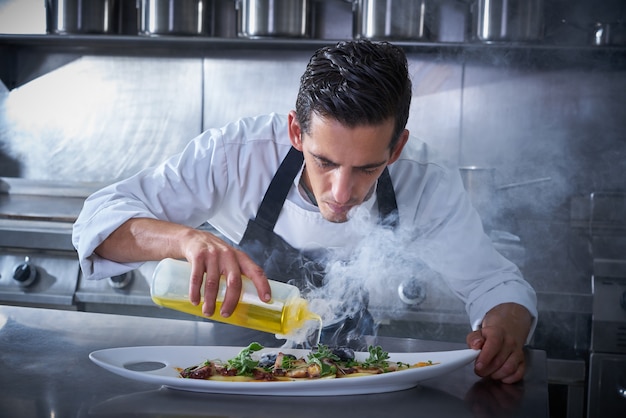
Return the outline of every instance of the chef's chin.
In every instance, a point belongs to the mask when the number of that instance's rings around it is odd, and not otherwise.
[[[342,223],[347,222],[348,218],[348,214],[347,212],[337,213],[332,211],[332,210],[320,208],[320,212],[323,218],[328,221],[334,223]]]

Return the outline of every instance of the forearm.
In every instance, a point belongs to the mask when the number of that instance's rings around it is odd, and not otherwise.
[[[120,263],[126,263],[142,261],[159,260],[166,258],[184,258],[183,250],[181,245],[194,230],[188,227],[164,221],[146,218],[134,218],[127,221],[112,233],[96,248],[95,253],[101,257]]]

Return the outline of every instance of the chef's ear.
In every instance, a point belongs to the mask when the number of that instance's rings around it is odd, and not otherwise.
[[[400,136],[399,140],[397,142],[391,152],[391,156],[388,162],[388,164],[390,164],[394,162],[399,158],[401,153],[409,138],[409,131],[405,129],[404,129]]]
[[[296,114],[294,110],[291,110],[288,115],[288,130],[290,141],[293,147],[302,152],[302,136],[301,128],[297,119]]]

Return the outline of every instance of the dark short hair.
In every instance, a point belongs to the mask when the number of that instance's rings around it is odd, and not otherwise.
[[[407,123],[412,93],[407,61],[404,51],[399,47],[386,42],[374,42],[367,40],[341,41],[333,46],[324,47],[317,50],[311,58],[301,79],[296,105],[296,116],[303,132],[310,134],[310,120],[312,112],[324,117],[331,117],[348,127],[379,124],[392,117],[395,121],[394,133],[389,145],[391,149],[396,144]]]

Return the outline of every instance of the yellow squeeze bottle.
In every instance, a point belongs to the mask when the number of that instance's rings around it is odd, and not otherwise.
[[[321,318],[309,310],[307,301],[300,296],[299,288],[285,283],[269,280],[273,300],[267,303],[261,300],[253,283],[249,278],[242,276],[242,292],[238,303],[231,316],[224,318],[219,314],[226,290],[226,279],[221,277],[214,315],[206,317],[202,312],[202,303],[194,307],[189,300],[188,292],[191,269],[191,264],[185,261],[170,259],[163,259],[156,267],[153,274],[151,289],[152,300],[158,305],[168,308],[226,323],[266,332],[288,336],[302,328],[308,320],[314,320],[319,322],[321,329]]]

